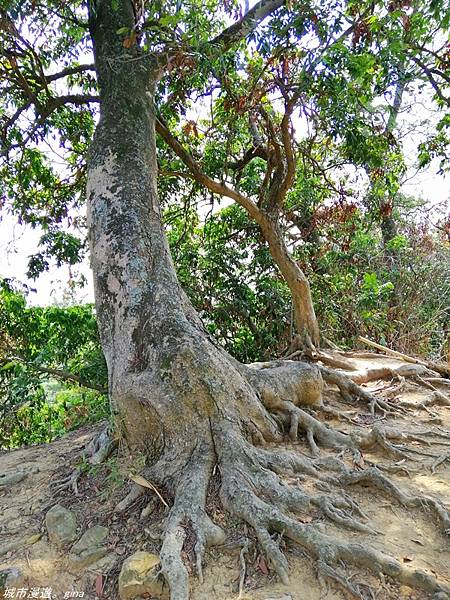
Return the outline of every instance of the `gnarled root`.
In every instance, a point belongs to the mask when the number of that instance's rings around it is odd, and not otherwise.
[[[207,546],[220,544],[225,541],[225,535],[221,528],[214,524],[205,511],[206,495],[210,477],[212,472],[214,457],[207,443],[199,443],[194,451],[179,480],[173,506],[170,511],[166,524],[164,539],[161,550],[161,555],[162,572],[169,584],[172,598],[181,599],[188,598],[188,572],[181,558],[181,553],[188,535],[193,536],[195,541],[193,549],[197,574],[200,580],[203,581],[203,573],[202,564],[204,552]]]
[[[449,594],[450,588],[433,577],[421,571],[409,569],[390,557],[369,547],[354,543],[347,543],[321,533],[312,525],[305,525],[296,521],[292,515],[305,510],[309,504],[321,506],[321,501],[290,486],[282,485],[272,472],[268,472],[258,464],[258,458],[263,458],[263,465],[271,464],[267,452],[261,457],[258,451],[253,452],[241,444],[236,446],[236,440],[226,441],[223,437],[219,443],[219,461],[222,477],[221,498],[224,505],[231,513],[239,517],[252,526],[270,565],[285,584],[289,581],[289,569],[287,561],[271,533],[276,532],[300,545],[307,553],[316,558],[323,573],[329,575],[341,561],[349,565],[355,565],[371,571],[376,574],[384,573],[395,578],[399,582],[429,592],[443,591]],[[357,521],[353,516],[345,514],[342,519],[338,518],[333,519],[337,524],[347,526],[348,522]],[[416,506],[416,499],[406,497],[400,492],[403,502]],[[353,479],[344,475],[339,478],[341,484],[354,483]],[[333,518],[332,512],[324,511],[327,518]],[[334,503],[334,511],[338,514],[339,506]],[[361,524],[365,529],[357,529],[366,532],[369,528]]]
[[[348,435],[327,426],[307,412],[288,401],[280,400],[271,404],[271,410],[277,410],[287,418],[289,435],[291,441],[297,441],[299,437],[299,432],[303,431],[306,435],[307,441],[313,456],[320,456],[319,442],[323,447],[341,451],[346,449],[353,452],[355,461],[359,462],[360,451],[378,447],[390,455],[399,458],[405,458],[408,451],[424,455],[437,456],[422,450],[408,448],[405,444],[395,445],[392,441],[419,441],[427,446],[431,442],[421,435],[400,432],[396,429],[380,425],[374,425],[370,431],[355,431]]]
[[[69,475],[59,479],[55,479],[51,481],[50,486],[54,494],[57,495],[68,489],[71,489],[75,495],[78,495],[78,482],[83,472],[83,471],[80,467],[76,467]]]
[[[117,447],[117,443],[108,427],[106,427],[88,443],[83,454],[88,463],[93,466],[103,463]],[[54,494],[59,494],[69,489],[71,489],[75,495],[78,495],[78,483],[80,478],[84,472],[83,466],[77,466],[70,474],[62,478],[54,480],[50,482],[50,487]]]
[[[363,388],[346,375],[324,366],[318,365],[323,378],[327,384],[337,386],[343,399],[347,402],[351,403],[359,399],[366,403],[372,415],[374,415],[377,408],[383,415],[392,414],[403,410],[389,401],[375,396]]]
[[[441,504],[433,498],[421,495],[421,496],[408,495],[381,473],[377,468],[372,467],[361,471],[348,472],[338,478],[339,485],[346,486],[364,482],[369,482],[376,487],[384,492],[389,496],[394,498],[403,506],[407,508],[416,508],[429,510],[441,521],[446,535],[450,535],[450,518],[447,512]]]
[[[448,532],[450,520],[444,508],[435,499],[405,493],[376,468],[369,468],[359,471],[350,470],[341,459],[336,457],[306,457],[294,451],[256,447],[246,440],[233,420],[218,419],[210,422],[210,436],[201,437],[185,461],[182,469],[174,469],[170,457],[162,455],[156,464],[146,468],[144,475],[162,486],[168,477],[174,482],[174,497],[165,522],[161,552],[161,572],[169,584],[172,600],[189,600],[189,580],[186,556],[193,564],[201,582],[203,575],[203,559],[206,546],[224,543],[225,533],[211,520],[205,509],[208,486],[215,464],[220,474],[220,500],[227,511],[251,526],[270,566],[285,584],[289,582],[289,564],[279,545],[279,535],[296,543],[317,561],[319,573],[342,585],[358,597],[359,589],[337,571],[337,565],[356,566],[370,571],[376,575],[387,574],[400,583],[432,593],[441,592],[450,593],[450,587],[424,572],[410,569],[389,556],[367,546],[345,541],[325,534],[312,523],[301,523],[303,514],[318,514],[337,526],[368,535],[381,534],[370,525],[370,519],[344,490],[361,482],[369,483],[407,508],[431,510]],[[317,428],[318,420],[292,405],[300,413],[298,422],[314,428],[314,434],[320,442],[331,430]],[[339,446],[352,437],[333,431],[332,438]],[[138,485],[123,504],[128,506],[137,496]],[[306,489],[301,482],[307,480],[314,485]]]

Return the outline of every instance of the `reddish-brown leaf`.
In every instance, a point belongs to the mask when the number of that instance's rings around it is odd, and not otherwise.
[[[100,598],[102,597],[103,589],[103,576],[102,574],[98,574],[95,581],[95,588],[97,597]]]
[[[267,564],[265,560],[261,555],[259,558],[258,564],[258,568],[260,569],[263,574],[268,575],[269,571]]]
[[[136,42],[136,34],[137,33],[133,32],[128,37],[124,38],[124,39],[122,43],[123,47],[127,49],[131,48]]]

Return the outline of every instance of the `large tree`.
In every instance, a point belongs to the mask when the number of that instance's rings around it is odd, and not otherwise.
[[[164,489],[171,500],[161,551],[162,572],[170,585],[172,600],[185,600],[189,595],[188,572],[181,555],[188,530],[194,535],[197,575],[202,578],[202,562],[206,546],[223,542],[225,534],[205,510],[208,487],[214,471],[220,472],[220,498],[224,508],[252,526],[271,567],[285,583],[288,579],[288,562],[271,534],[277,531],[302,546],[317,559],[322,572],[336,579],[336,563],[344,561],[397,577],[398,581],[432,592],[448,588],[431,575],[407,569],[393,559],[367,547],[331,537],[294,519],[295,511],[315,506],[334,522],[363,532],[371,529],[349,513],[356,507],[343,493],[335,496],[281,484],[280,474],[295,472],[318,478],[320,468],[330,464],[318,457],[318,443],[334,449],[354,451],[377,445],[396,453],[390,439],[398,439],[398,432],[380,427],[347,435],[326,426],[301,406],[325,410],[322,404],[323,375],[339,385],[348,398],[352,392],[374,408],[390,408],[336,373],[309,364],[281,362],[250,367],[233,360],[208,334],[177,279],[163,227],[157,187],[158,168],[155,135],[155,93],[161,94],[161,83],[167,75],[192,69],[192,60],[200,72],[249,36],[271,15],[273,27],[265,31],[270,44],[274,31],[301,35],[305,21],[321,28],[313,6],[285,3],[281,0],[262,0],[221,32],[225,16],[219,3],[209,2],[206,12],[198,2],[177,3],[174,7],[121,0],[91,0],[86,11],[80,3],[34,2],[8,2],[1,12],[4,144],[9,164],[5,163],[5,192],[22,218],[48,228],[47,242],[55,253],[74,260],[79,247],[69,235],[52,227],[68,217],[68,207],[79,203],[86,174],[87,220],[100,338],[108,369],[110,403],[116,426],[132,451],[144,453],[147,463],[141,475]],[[321,483],[331,490],[362,480],[371,481],[410,507],[428,506],[449,530],[450,517],[436,500],[406,496],[376,469],[353,472],[338,458],[331,462],[335,477]],[[49,166],[41,145],[53,132],[68,163],[63,174]],[[263,446],[283,441],[285,430],[294,441],[300,432],[306,433],[313,457],[307,458],[293,451]],[[345,3],[333,9],[356,21],[360,30],[373,7]],[[82,159],[94,120],[84,106],[99,104],[99,117],[89,151],[86,173]],[[136,484],[118,508],[123,510],[145,489]],[[94,65],[78,62],[93,45]]]

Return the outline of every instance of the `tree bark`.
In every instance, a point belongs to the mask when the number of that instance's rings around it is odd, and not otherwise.
[[[299,346],[306,348],[320,348],[320,335],[309,283],[306,276],[287,249],[282,232],[277,221],[262,213],[259,224],[264,238],[269,246],[269,250],[274,261],[284,278],[291,292],[294,314],[294,319],[298,335]]]

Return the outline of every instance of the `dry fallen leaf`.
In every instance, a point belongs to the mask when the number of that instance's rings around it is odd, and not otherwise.
[[[103,587],[103,578],[102,574],[98,574],[95,581],[95,588],[97,597],[100,598],[102,597]]]
[[[414,556],[410,556],[412,555],[408,556],[403,556],[402,558],[403,562],[412,562],[414,560]]]
[[[266,561],[265,560],[261,555],[258,562],[258,566],[262,573],[266,575],[268,575],[269,572]]]
[[[156,487],[149,481],[143,477],[139,475],[137,475],[129,474],[129,478],[137,484],[141,486],[146,488],[151,489],[156,493],[158,497],[164,505],[168,508],[170,508],[169,507],[167,503],[162,496]]]

